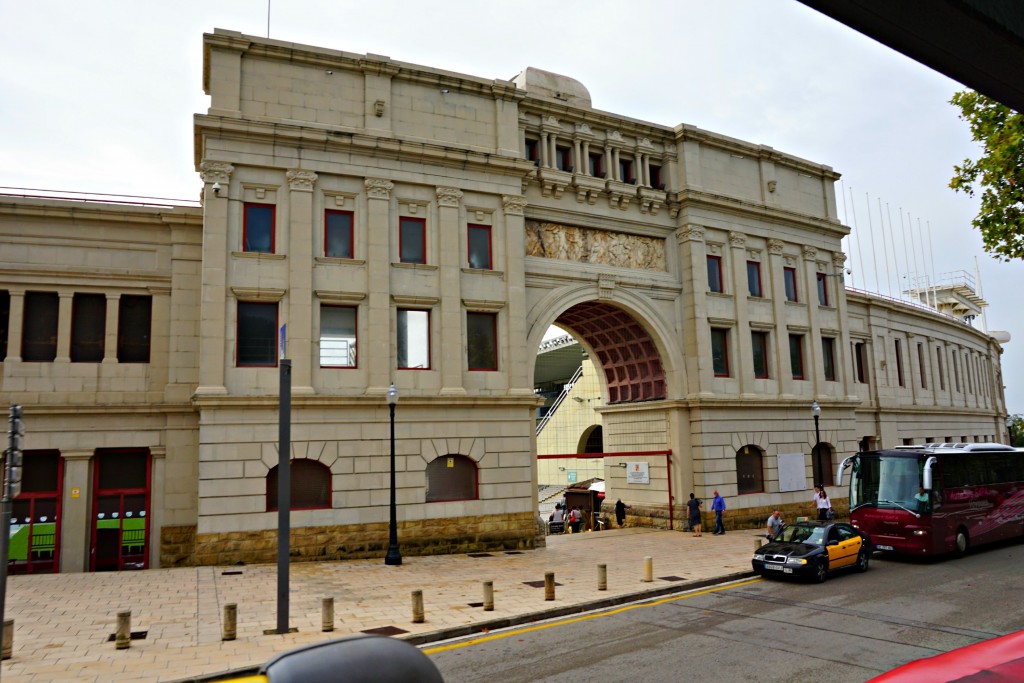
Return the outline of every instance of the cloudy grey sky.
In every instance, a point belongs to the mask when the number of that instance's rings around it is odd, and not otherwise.
[[[1010,412],[1024,412],[1024,322],[1016,297],[1024,280],[1024,263],[1001,263],[987,256],[970,222],[978,202],[947,189],[953,165],[978,151],[948,100],[961,85],[791,0],[561,0],[421,1],[271,0],[270,37],[353,52],[384,54],[398,60],[489,78],[511,78],[528,65],[578,78],[590,91],[596,108],[664,125],[687,123],[830,165],[844,175],[837,189],[840,218],[855,228],[860,240],[847,243],[852,286],[898,295],[898,276],[916,268],[903,247],[900,213],[914,226],[917,271],[925,273],[918,221],[924,229],[930,275],[979,268],[989,329],[1012,332],[1002,360]],[[266,37],[269,4],[264,0],[146,2],[138,0],[36,0],[30,3],[7,3],[0,26],[0,186],[196,199],[201,186],[193,164],[192,114],[209,106],[202,89],[202,34],[218,27]],[[889,241],[901,255],[889,254],[886,270],[881,249]],[[895,224],[894,238],[884,237],[879,224]]]

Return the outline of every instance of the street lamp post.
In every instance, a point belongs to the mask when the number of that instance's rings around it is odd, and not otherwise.
[[[402,559],[397,540],[396,487],[395,440],[395,410],[399,395],[395,387],[392,383],[386,394],[386,399],[389,407],[390,419],[390,510],[389,545],[385,559],[385,565],[402,565]]]
[[[821,410],[820,405],[814,400],[811,407],[815,428],[815,436],[816,440],[814,448],[814,466],[812,469],[816,477],[815,485],[823,483],[821,480],[823,476],[823,470],[820,455],[820,440],[819,421]]]

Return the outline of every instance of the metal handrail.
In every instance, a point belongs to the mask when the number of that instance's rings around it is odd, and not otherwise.
[[[560,406],[581,376],[583,371],[583,367],[581,363],[572,377],[563,387],[562,391],[549,410],[538,424],[535,435],[539,435],[550,419]]]

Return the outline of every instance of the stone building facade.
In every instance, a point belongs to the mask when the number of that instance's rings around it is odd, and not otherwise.
[[[8,293],[1,397],[24,406],[35,479],[17,523],[24,571],[69,571],[268,561],[275,559],[279,357],[291,359],[292,553],[299,559],[381,556],[387,546],[390,458],[388,387],[396,386],[396,490],[401,548],[407,554],[534,547],[538,542],[534,370],[537,347],[552,323],[572,331],[588,351],[599,378],[605,451],[649,454],[649,483],[627,483],[624,470],[607,471],[608,492],[665,517],[681,513],[668,494],[719,488],[737,510],[806,501],[812,478],[830,477],[840,454],[905,438],[940,437],[998,438],[1004,413],[997,341],[961,322],[915,307],[846,291],[833,183],[839,177],[830,167],[686,125],[665,127],[593,109],[587,89],[572,79],[529,68],[513,81],[484,79],[391,60],[219,31],[205,36],[203,84],[211,107],[194,118],[196,168],[202,179],[202,208],[148,207],[12,198],[0,201],[0,289]],[[780,488],[777,455],[804,454],[804,487]],[[812,399],[822,405],[821,459],[813,461]]]

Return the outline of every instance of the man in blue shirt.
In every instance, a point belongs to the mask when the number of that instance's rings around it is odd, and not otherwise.
[[[723,513],[726,508],[725,502],[716,489],[714,492],[714,497],[712,505],[712,509],[715,513],[715,527],[713,535],[724,535]]]

